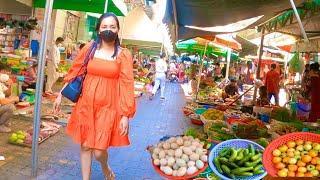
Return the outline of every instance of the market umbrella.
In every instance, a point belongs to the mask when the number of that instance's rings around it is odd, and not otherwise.
[[[126,6],[123,1],[119,0],[54,0],[53,9],[57,9],[70,10],[88,12],[99,13],[101,14],[105,12],[113,12],[114,13],[118,16],[124,16],[127,14],[127,10]],[[39,8],[44,8],[46,3],[46,0],[34,0],[33,5],[34,7]],[[107,11],[105,9],[107,6]]]
[[[209,40],[213,43],[219,45],[236,50],[238,51],[242,49],[242,48],[241,44],[234,39],[232,38],[231,34],[222,34],[218,35],[214,35],[216,36],[210,35],[200,36],[203,38],[207,40]]]
[[[220,48],[218,47],[216,47],[209,43],[211,42],[211,41],[201,38],[195,38],[187,40],[181,41],[180,40],[177,44],[176,42],[176,48],[181,51],[189,52],[193,52],[202,53],[206,50],[206,55],[207,54],[211,54],[215,51],[219,51]],[[207,49],[206,49],[206,45],[207,45]]]

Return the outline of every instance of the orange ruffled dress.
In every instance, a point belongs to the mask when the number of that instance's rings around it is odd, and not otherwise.
[[[87,67],[87,74],[83,85],[82,94],[75,106],[71,115],[67,128],[67,134],[71,136],[75,142],[89,148],[99,149],[104,150],[111,146],[125,146],[130,144],[128,136],[121,136],[119,126],[120,120],[123,115],[130,118],[134,115],[136,110],[134,93],[133,60],[131,54],[128,49],[121,49],[120,53],[115,61],[108,61],[96,58],[91,59]],[[90,43],[82,49],[64,80],[69,83],[77,74],[81,67],[87,52],[92,43]]]

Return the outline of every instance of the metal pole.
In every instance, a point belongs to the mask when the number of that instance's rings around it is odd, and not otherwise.
[[[202,72],[204,63],[204,58],[206,54],[207,48],[209,42],[207,42],[205,46],[204,53],[203,55],[201,64],[199,72],[199,76],[197,84],[196,99],[197,101],[198,97],[198,94],[200,85]]]
[[[293,0],[290,0],[290,2],[296,17],[301,31],[303,35],[305,42],[309,42],[309,40],[306,33],[304,28],[300,17],[294,2]]]
[[[258,65],[256,75],[256,79],[260,79],[260,75],[261,63],[263,51],[264,37],[265,29],[263,28],[261,32],[261,39],[259,53]],[[254,89],[253,102],[257,101],[256,100],[257,92],[257,88],[256,85]]]
[[[226,74],[225,79],[228,80],[229,76],[230,63],[231,59],[231,55],[232,51],[231,48],[227,48],[227,61]]]
[[[49,30],[50,20],[52,12],[53,4],[54,0],[47,0],[46,2],[45,11],[44,24],[42,32],[42,37],[39,54],[38,65],[37,76],[37,80],[36,84],[37,84],[35,97],[34,118],[33,129],[32,150],[32,176],[35,177],[37,176],[38,164],[38,142],[40,126],[41,106],[44,77],[44,73],[46,57],[47,41],[47,34]]]

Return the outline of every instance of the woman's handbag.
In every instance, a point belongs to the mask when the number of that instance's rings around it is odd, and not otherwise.
[[[95,42],[94,41],[92,45],[90,48],[87,52],[84,62],[79,71],[76,77],[68,83],[66,87],[62,90],[61,94],[68,99],[75,103],[77,102],[80,96],[81,95],[83,82],[85,78],[87,71],[87,66],[89,62],[89,61],[93,56],[96,49],[97,43]],[[85,68],[85,70],[83,74],[81,76],[80,73],[83,68]]]

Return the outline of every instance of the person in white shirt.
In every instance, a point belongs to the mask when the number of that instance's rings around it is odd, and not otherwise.
[[[46,89],[46,93],[52,94],[53,93],[52,88],[56,81],[58,80],[59,76],[58,71],[57,73],[58,66],[60,62],[60,52],[59,47],[61,47],[64,40],[62,37],[58,37],[55,42],[49,53],[47,64],[47,78]]]
[[[156,68],[155,80],[155,84],[152,91],[152,96],[151,94],[150,99],[151,101],[153,97],[156,93],[160,85],[161,96],[160,96],[162,100],[165,99],[164,94],[166,80],[166,76],[167,68],[168,70],[167,64],[164,58],[165,58],[165,54],[163,53],[160,54],[160,60],[159,58],[156,62],[155,68]]]

